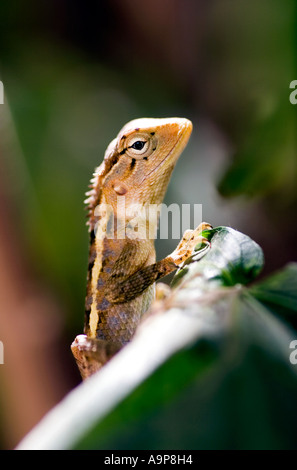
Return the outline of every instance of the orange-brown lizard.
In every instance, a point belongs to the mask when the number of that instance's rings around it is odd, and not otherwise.
[[[154,297],[154,285],[157,280],[177,269],[192,253],[194,246],[205,240],[200,233],[211,226],[202,222],[196,230],[187,230],[177,248],[168,256],[160,261],[156,262],[154,243],[157,219],[147,216],[149,206],[154,208],[162,203],[172,172],[179,157],[188,142],[192,129],[192,122],[183,118],[172,118],[162,119],[142,118],[130,122],[124,126],[116,138],[111,142],[106,151],[103,162],[95,171],[87,201],[89,211],[88,218],[90,241],[84,335],[78,335],[72,344],[71,348],[83,378],[88,377],[97,370],[124,345],[131,339],[142,316],[148,309]]]

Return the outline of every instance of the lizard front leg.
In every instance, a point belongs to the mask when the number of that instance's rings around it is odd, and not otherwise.
[[[183,262],[191,256],[194,248],[197,244],[202,243],[209,244],[208,240],[204,238],[201,234],[204,230],[208,230],[213,227],[207,223],[202,223],[194,230],[187,230],[177,247],[172,253],[165,258],[155,263],[140,269],[130,276],[120,281],[111,276],[106,295],[107,300],[114,304],[127,302],[132,300],[139,295],[154,282],[176,270]]]

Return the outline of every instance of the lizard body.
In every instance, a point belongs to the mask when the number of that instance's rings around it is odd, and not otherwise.
[[[152,119],[143,118],[132,121],[125,125],[117,136],[107,148],[102,164],[95,170],[87,200],[90,241],[84,335],[78,335],[72,345],[72,351],[84,379],[96,371],[117,351],[131,339],[143,313],[147,311],[154,297],[154,285],[155,281],[175,270],[186,259],[190,256],[194,247],[202,238],[200,234],[203,229],[208,228],[209,224],[202,224],[195,230],[187,231],[175,251],[161,261],[156,262],[154,239],[151,235],[156,233],[156,221],[147,216],[147,208],[151,206],[155,207],[162,203],[173,169],[191,134],[192,124],[189,120],[182,118]]]

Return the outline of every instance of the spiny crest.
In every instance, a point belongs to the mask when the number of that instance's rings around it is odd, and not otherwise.
[[[84,202],[87,206],[88,216],[87,214],[88,219],[87,224],[89,227],[89,231],[92,231],[96,222],[94,213],[95,209],[100,202],[101,195],[102,189],[102,182],[103,178],[110,170],[114,164],[118,161],[119,155],[117,151],[116,142],[115,138],[109,145],[106,150],[103,161],[100,166],[98,166],[93,174],[93,177],[90,181],[90,185],[89,186],[90,190],[85,193],[87,197]]]
[[[90,181],[90,185],[89,186],[90,190],[86,192],[87,199],[84,200],[84,202],[87,206],[86,209],[88,212],[87,216],[88,218],[87,224],[90,232],[94,227],[94,211],[100,200],[101,190],[102,168],[102,164],[96,168],[94,174],[93,172],[93,177]]]

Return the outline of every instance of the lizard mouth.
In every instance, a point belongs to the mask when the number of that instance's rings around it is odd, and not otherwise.
[[[192,131],[192,124],[187,119],[186,121],[181,128],[179,132],[179,136],[176,142],[169,152],[155,168],[154,168],[146,175],[144,177],[140,182],[140,184],[142,184],[144,180],[154,173],[167,161],[171,162],[170,155],[174,154],[175,152],[175,159],[173,159],[175,164],[181,153],[185,147]]]

